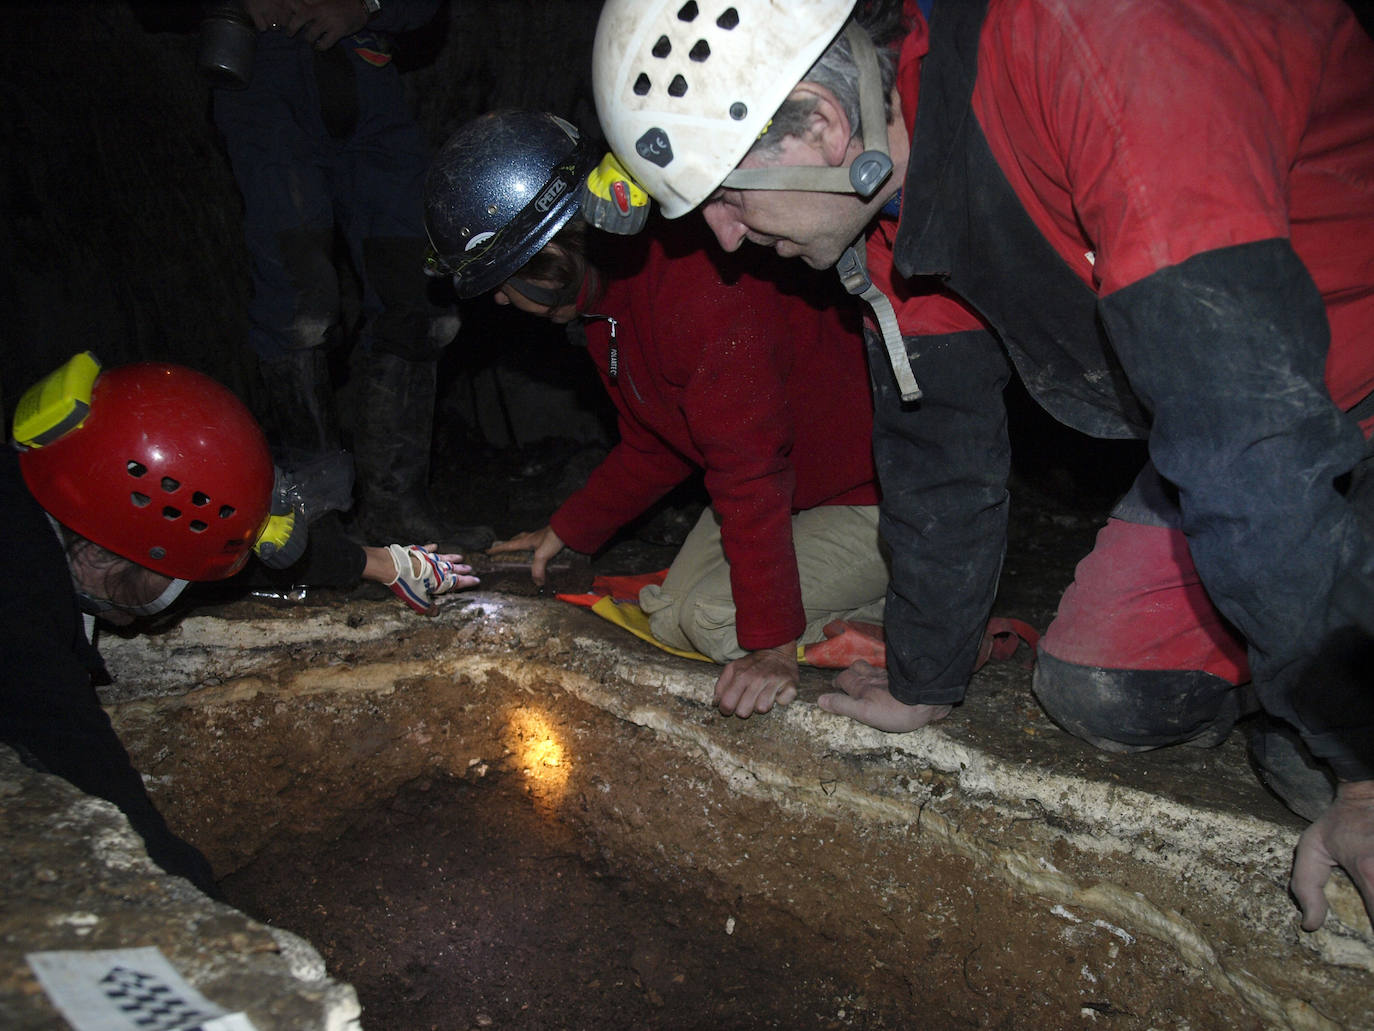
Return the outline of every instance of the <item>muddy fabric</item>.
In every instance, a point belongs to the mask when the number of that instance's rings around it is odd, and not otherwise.
[[[1034,676],[1033,691],[1048,715],[1062,728],[1104,750],[1124,753],[1183,743],[1213,746],[1223,741],[1237,721],[1251,710],[1251,693],[1216,676],[1199,670],[1110,669],[1066,662],[1043,650],[1038,655]]]
[[[806,624],[799,637],[801,645],[824,640],[823,627],[834,619],[851,619],[880,624],[889,572],[878,539],[876,506],[829,506],[811,508],[792,517],[792,532]],[[707,507],[685,541],[662,584],[643,587],[638,599],[655,637],[674,648],[698,651],[720,663],[747,655],[736,635],[736,607],[731,585],[729,563],[723,550],[720,519]]]
[[[913,371],[926,394],[916,406],[903,405],[895,378],[885,364],[883,344],[874,332],[867,334],[875,400],[874,451],[884,495],[880,509],[880,533],[890,552],[892,574],[885,611],[889,681],[893,696],[909,704],[952,704],[961,700],[975,665],[996,590],[1006,543],[1009,502],[1010,445],[1001,394],[1011,375],[1006,357],[991,333],[979,330],[905,339]]]
[[[1302,694],[1300,674],[1340,622],[1327,603],[1336,577],[1374,577],[1374,553],[1338,484],[1363,455],[1363,436],[1331,399],[1351,408],[1374,386],[1374,355],[1367,343],[1374,302],[1365,277],[1374,257],[1374,199],[1366,187],[1374,161],[1374,91],[1367,73],[1374,50],[1347,9],[1332,1],[1304,9],[1300,22],[1286,3],[1238,9],[1213,0],[1191,5],[1001,3],[985,24],[986,4],[949,0],[908,41],[898,83],[914,114],[913,143],[892,265],[906,277],[935,277],[991,324],[1034,397],[1061,420],[1097,436],[1148,433],[1153,461],[1179,491],[1183,529],[1207,592],[1250,643],[1250,661],[1265,707],[1302,724],[1312,748],[1351,774],[1374,775],[1374,731],[1361,707],[1367,699],[1347,677],[1325,682],[1320,704]],[[1340,729],[1317,714],[1337,697],[1346,716]],[[1193,88],[1179,91],[1176,75],[1190,76]],[[907,696],[928,701],[918,683]]]
[[[1099,531],[1093,550],[1079,564],[1042,642],[1042,652],[1066,662],[1091,667],[1115,667],[1123,670],[1204,671],[1231,685],[1248,682],[1250,675],[1244,640],[1212,603],[1193,564],[1182,530],[1144,525],[1113,518]]]

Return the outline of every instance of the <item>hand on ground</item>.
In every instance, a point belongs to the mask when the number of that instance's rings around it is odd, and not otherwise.
[[[1374,923],[1374,780],[1339,783],[1334,803],[1301,836],[1297,845],[1289,889],[1301,908],[1303,930],[1312,931],[1320,928],[1326,917],[1328,906],[1322,891],[1334,867],[1340,867],[1349,875],[1362,896],[1370,919]]]
[[[717,681],[714,694],[715,703],[722,713],[747,718],[753,714],[768,712],[775,704],[786,705],[796,698],[799,679],[796,641],[778,647],[754,651],[727,664]]]
[[[551,527],[547,526],[540,530],[526,532],[508,540],[495,542],[487,550],[488,555],[519,551],[532,550],[531,577],[536,584],[543,586],[547,578],[547,565],[566,545]]]
[[[436,597],[450,591],[475,586],[480,582],[469,566],[461,564],[462,554],[436,554],[437,545],[405,546],[394,544],[378,551],[389,559],[394,572],[389,579],[371,576],[365,568],[364,576],[379,579],[410,607],[421,614],[432,615],[437,611]]]
[[[916,730],[947,716],[953,710],[951,705],[908,705],[894,698],[889,690],[887,672],[859,659],[836,677],[835,684],[841,691],[822,694],[818,700],[820,708],[839,715],[847,716],[867,725],[883,731],[898,733]]]

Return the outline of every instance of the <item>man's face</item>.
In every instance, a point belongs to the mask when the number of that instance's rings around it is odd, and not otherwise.
[[[725,251],[735,251],[745,240],[774,249],[783,258],[800,258],[815,269],[832,267],[863,230],[873,212],[856,195],[792,190],[737,190],[722,187],[703,204],[701,212]],[[798,137],[786,137],[775,153],[746,155],[739,168],[761,168],[790,165],[825,166],[820,150]]]

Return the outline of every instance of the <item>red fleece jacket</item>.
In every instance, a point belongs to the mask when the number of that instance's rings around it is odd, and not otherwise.
[[[878,497],[871,447],[872,405],[856,308],[825,276],[751,248],[738,255],[722,255],[698,219],[669,224],[658,221],[648,237],[624,242],[613,267],[597,258],[609,277],[602,298],[583,306],[586,319],[589,353],[619,414],[620,442],[550,520],[554,531],[573,549],[590,553],[699,467],[719,519],[737,613],[737,637],[742,648],[755,651],[797,639],[805,624],[790,522],[793,513],[821,505],[874,505]],[[824,307],[807,297],[839,301]]]

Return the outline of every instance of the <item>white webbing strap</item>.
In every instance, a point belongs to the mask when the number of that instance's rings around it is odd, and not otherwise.
[[[873,284],[866,267],[865,244],[862,238],[845,251],[835,267],[845,288],[850,294],[860,297],[869,304],[876,319],[903,402],[912,402],[921,398],[922,392],[914,377],[894,309],[889,298]]]

